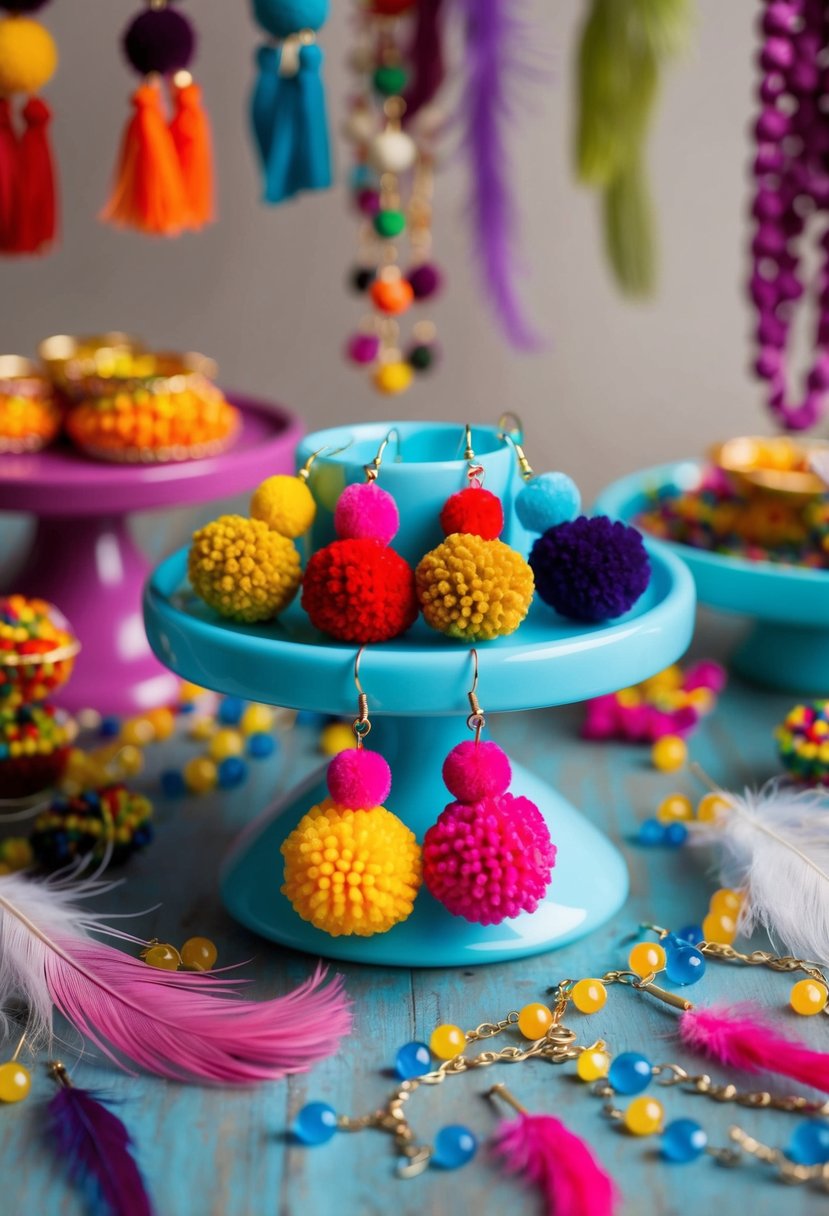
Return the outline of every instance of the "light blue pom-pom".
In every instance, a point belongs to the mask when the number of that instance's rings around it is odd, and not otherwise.
[[[553,526],[576,519],[581,510],[581,495],[575,483],[567,474],[559,472],[548,472],[533,478],[519,492],[515,504],[516,514],[523,527],[530,532],[543,533]]]

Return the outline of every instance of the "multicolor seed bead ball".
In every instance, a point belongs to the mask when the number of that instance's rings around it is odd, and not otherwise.
[[[794,779],[805,784],[829,784],[829,700],[822,699],[793,707],[775,733],[779,758],[783,766]]]
[[[153,809],[149,800],[119,784],[85,792],[75,797],[59,797],[35,819],[30,841],[35,860],[45,870],[59,869],[78,858],[87,856],[101,861],[111,844],[110,864],[118,865],[149,844],[153,835],[151,820]]]
[[[54,606],[40,599],[28,599],[20,594],[0,598],[0,705],[13,708],[21,704],[42,701],[53,695],[69,678],[73,669],[76,640],[64,618]]]
[[[16,709],[0,707],[0,798],[23,798],[57,784],[65,769],[69,754],[70,731],[67,723],[57,710],[48,705],[23,705]]]

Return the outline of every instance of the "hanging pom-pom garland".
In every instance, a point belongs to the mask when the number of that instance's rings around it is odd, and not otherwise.
[[[207,116],[201,104],[201,95],[188,70],[195,51],[196,40],[192,25],[186,17],[163,1],[154,3],[131,21],[124,34],[123,49],[128,62],[144,78],[132,97],[134,113],[124,133],[113,190],[101,216],[104,221],[151,235],[175,236],[186,230],[198,230],[214,218],[214,196],[211,138]],[[166,116],[163,83],[168,85],[173,111],[170,122]]]
[[[265,203],[278,204],[302,192],[327,189],[332,180],[328,126],[322,75],[323,55],[315,36],[328,18],[329,0],[253,0],[253,16],[272,41],[261,46],[256,55],[258,73],[251,100],[251,121],[255,143],[262,166]]]
[[[404,129],[407,102],[402,98],[411,77],[403,42],[412,2],[391,4],[378,0],[360,9],[360,39],[350,61],[358,81],[344,131],[354,150],[351,188],[354,207],[360,219],[359,257],[349,279],[354,292],[369,297],[371,308],[357,332],[346,341],[346,359],[370,371],[374,386],[380,393],[395,395],[409,388],[417,375],[431,369],[438,355],[433,323],[419,320],[412,328],[409,344],[402,348],[400,320],[411,307],[437,295],[444,276],[430,259],[435,125],[421,120]],[[408,242],[408,269],[403,273],[400,245]]]
[[[53,77],[58,61],[57,49],[49,30],[26,14],[42,7],[46,0],[4,0],[0,6],[9,13],[0,20],[0,252],[32,254],[43,252],[54,242],[57,230],[57,190],[49,133],[51,112],[45,101],[35,95]],[[24,125],[21,132],[16,129],[12,100],[15,95],[27,96],[19,112]]]

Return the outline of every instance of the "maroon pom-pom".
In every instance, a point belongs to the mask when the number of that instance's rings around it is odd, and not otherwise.
[[[454,747],[448,754],[444,762],[442,771],[445,784],[454,798],[463,803],[475,802],[487,797],[496,797],[508,791],[512,775],[508,757],[498,745],[491,741],[479,741],[467,740]]]
[[[386,761],[379,753],[360,748],[344,750],[332,759],[327,772],[327,782],[331,797],[339,805],[348,809],[371,809],[384,804],[391,790],[391,771]]]
[[[148,9],[137,16],[126,29],[123,40],[123,47],[127,59],[140,75],[153,73],[168,75],[187,68],[191,62],[195,51],[195,35],[193,27],[187,17],[169,7],[158,9]]]
[[[415,298],[420,300],[429,298],[439,290],[442,284],[442,275],[438,267],[431,263],[422,263],[410,271],[408,279],[414,293]]]
[[[468,487],[450,496],[445,503],[440,515],[441,526],[446,536],[456,533],[474,534],[486,540],[494,540],[498,538],[504,526],[503,508],[500,499],[492,493],[480,487]]]
[[[346,539],[334,542],[312,555],[305,572],[302,591],[302,605],[315,627],[341,641],[363,644],[386,641],[397,636],[412,625],[418,614],[414,572],[405,560],[393,550],[375,540]]]

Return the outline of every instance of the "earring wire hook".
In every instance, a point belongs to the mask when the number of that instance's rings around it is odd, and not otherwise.
[[[378,476],[385,451],[393,436],[397,439],[397,451],[396,462],[401,462],[401,438],[397,428],[393,427],[388,432],[382,441],[374,459],[364,466],[364,470],[368,483],[375,482]]]
[[[362,748],[363,742],[371,730],[368,708],[368,699],[360,680],[360,664],[366,644],[360,646],[355,656],[353,677],[358,696],[358,715],[351,724],[355,735],[357,749]]]

